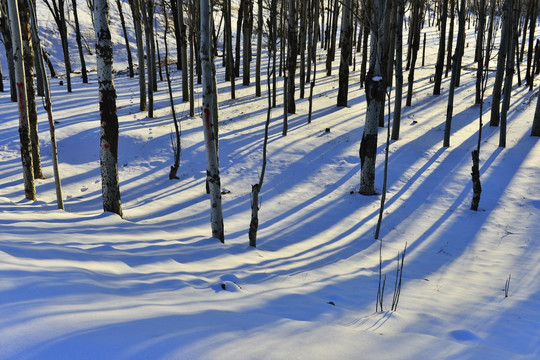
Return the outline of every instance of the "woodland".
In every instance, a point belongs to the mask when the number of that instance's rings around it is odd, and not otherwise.
[[[315,359],[416,358],[489,359],[534,358],[540,356],[540,312],[537,308],[540,243],[539,157],[540,117],[540,5],[538,0],[114,0],[0,0],[0,40],[5,50],[0,57],[0,315],[0,358],[132,358]]]

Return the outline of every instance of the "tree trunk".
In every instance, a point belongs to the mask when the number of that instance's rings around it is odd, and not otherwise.
[[[140,111],[147,111],[146,94],[145,68],[143,36],[142,25],[140,0],[130,0],[130,4],[132,12],[133,17],[137,48],[138,64],[139,92],[139,107]]]
[[[216,143],[214,127],[217,126],[218,121],[214,116],[212,105],[214,94],[212,64],[210,30],[210,18],[211,14],[208,0],[200,0],[200,14],[201,18],[200,29],[201,38],[200,49],[200,54],[202,69],[203,92],[202,99],[202,110],[203,128],[206,147],[207,169],[207,181],[210,191],[212,236],[224,243],[224,234],[221,195],[221,188]]]
[[[397,15],[396,24],[396,63],[396,89],[394,109],[394,115],[392,133],[392,140],[398,140],[400,132],[401,113],[402,103],[403,79],[403,72],[402,68],[403,58],[403,48],[402,44],[403,40],[403,21],[404,13],[403,0],[397,0],[396,5],[396,17]],[[442,75],[442,66],[441,68],[441,77]]]
[[[88,83],[88,79],[86,65],[84,57],[82,42],[80,30],[76,0],[72,0],[72,5],[74,17],[76,38],[77,48],[78,46],[79,57],[81,65],[82,79],[83,83]],[[119,0],[116,1],[118,5],[122,23],[124,31],[124,35],[126,35],[125,25],[122,12],[120,6]],[[128,60],[131,65],[131,54],[129,51],[129,45],[128,48]],[[133,74],[132,64],[131,66],[131,77],[133,77],[132,72]]]
[[[121,22],[122,30],[126,48],[127,54],[129,77],[134,77],[134,73],[132,55],[129,41],[122,7],[122,3],[120,0],[116,0],[116,3]],[[79,51],[81,59],[83,58],[82,53],[82,48]],[[77,0],[72,0],[74,4]],[[83,74],[83,83],[84,81],[84,72]]]
[[[461,0],[460,6],[458,10],[458,35],[455,54],[454,55],[454,60],[452,64],[452,72],[450,85],[446,119],[443,146],[448,147],[450,146],[451,124],[453,114],[454,100],[454,95],[458,73],[457,69],[460,65],[461,59],[463,55],[464,46],[463,46],[465,27],[465,0]]]
[[[237,26],[236,47],[235,51],[236,53],[235,68],[235,72],[233,76],[239,77],[240,66],[241,40],[242,28],[244,12],[245,2],[249,0],[240,0],[240,6],[238,12]]]
[[[257,11],[258,9],[257,18],[257,37],[256,70],[256,96],[259,97],[261,96],[261,68],[262,52],[263,18],[263,0],[258,0],[257,5]]]
[[[12,35],[11,30],[9,24],[9,20],[7,16],[5,16],[0,18],[0,31],[2,35],[4,47],[6,51],[6,56],[7,60],[9,77],[10,85],[10,98],[12,102],[17,102],[17,97],[15,77],[15,63],[13,57],[13,50]],[[2,7],[7,6],[7,1],[5,4],[1,3]],[[7,14],[7,8],[1,10]]]
[[[33,173],[35,179],[45,179],[42,172],[38,130],[38,119],[36,103],[36,93],[34,83],[34,51],[32,41],[30,18],[30,10],[26,1],[21,1],[19,9],[19,13],[21,30],[25,71],[27,98],[28,120],[29,126],[32,154]]]
[[[534,42],[536,26],[536,16],[535,16],[538,12],[538,8],[539,6],[537,1],[531,0],[530,2],[532,7],[530,19],[528,46],[527,58],[526,75],[526,81],[530,91],[534,90],[533,89],[534,79],[533,71],[531,71],[532,64],[534,53]]]
[[[514,57],[517,53],[515,45],[518,41],[517,32],[517,27],[519,19],[519,4],[516,0],[510,7],[514,10],[512,10],[510,30],[509,38],[513,40],[508,43],[508,57],[506,65],[506,71],[504,83],[503,98],[501,112],[500,128],[499,147],[506,147],[507,116],[510,104],[512,86],[512,82],[514,74],[514,69],[515,59]]]
[[[313,96],[313,92],[315,85],[317,70],[317,35],[319,31],[319,26],[318,22],[319,14],[319,4],[318,0],[313,0],[313,9],[310,9],[314,12],[313,19],[313,26],[312,28],[313,34],[311,38],[311,42],[310,51],[308,56],[310,62],[313,62],[313,75],[310,84],[309,104],[308,117],[308,123],[310,123],[312,118],[312,110]]]
[[[434,80],[434,86],[433,95],[440,95],[441,91],[441,87],[443,70],[446,51],[445,47],[446,43],[446,30],[448,7],[448,1],[442,1],[442,6],[440,20],[440,33],[439,44]]]
[[[412,101],[415,69],[418,53],[420,46],[420,37],[421,27],[423,20],[423,0],[415,0],[413,4],[412,14],[413,18],[411,27],[412,35],[412,44],[410,45],[411,51],[411,58],[408,79],[408,89],[406,101],[406,106],[412,106]]]
[[[505,0],[503,6],[503,23],[497,63],[496,75],[493,87],[492,102],[490,121],[490,126],[499,126],[500,116],[501,93],[506,61],[507,61],[508,43],[512,44],[512,39],[511,35],[512,27],[512,8],[513,0]]]
[[[458,0],[449,0],[451,5],[450,10],[450,24],[448,36],[448,37],[447,60],[446,65],[445,77],[448,77],[449,71],[452,65],[452,49],[454,33],[454,27],[455,11],[456,1]]]
[[[194,88],[194,60],[195,56],[194,53],[194,32],[190,26],[189,35],[190,58],[189,65],[189,84],[190,88],[189,95],[189,103],[190,103],[189,107],[190,117],[195,117],[195,111]]]
[[[4,90],[3,73],[1,65],[1,60],[0,63],[0,92],[2,92],[2,93],[6,90]]]
[[[275,72],[275,66],[268,72],[267,81],[267,88],[268,92],[267,97],[268,101],[267,114],[267,118],[265,124],[265,128],[263,144],[262,165],[259,181],[257,184],[252,185],[251,206],[252,212],[248,236],[249,238],[249,245],[256,248],[256,241],[259,222],[258,214],[259,208],[259,194],[262,188],[267,161],[267,148],[269,129],[271,118],[271,112],[272,106],[271,102],[270,81],[270,76],[271,72]],[[269,58],[268,65],[269,69],[270,69],[271,55]]]
[[[329,21],[329,26],[331,26],[331,30],[329,30],[330,36],[327,36],[328,46],[327,58],[326,63],[327,76],[330,76],[332,73],[332,63],[335,58],[336,47],[337,27],[339,11],[339,0],[335,0],[333,7],[332,19],[331,24]]]
[[[155,70],[154,51],[153,53],[154,46],[153,37],[154,39],[153,30],[153,16],[150,15],[154,12],[149,8],[153,8],[153,0],[140,0],[142,14],[145,32],[146,48],[147,75],[148,79],[148,118],[154,118],[154,98],[153,94],[154,90],[155,74],[154,68]]]
[[[483,100],[483,91],[482,87],[483,81],[483,57],[484,37],[486,17],[485,9],[486,5],[486,0],[480,0],[478,17],[479,17],[478,29],[476,45],[475,56],[475,60],[477,64],[476,89],[475,104],[480,104]]]
[[[540,136],[540,93],[537,97],[537,103],[532,125],[531,136]]]
[[[253,15],[252,17],[253,9],[253,0],[245,0],[244,12],[243,29],[243,85],[250,85],[250,63],[252,55],[251,54],[252,50],[251,47],[252,29]]]
[[[183,1],[178,0],[177,4],[179,33],[180,41],[180,59],[182,75],[182,100],[185,102],[189,101],[188,65],[187,50],[186,27],[184,20]]]
[[[11,27],[11,38],[13,46],[13,59],[15,63],[15,77],[18,102],[19,116],[19,134],[21,145],[21,157],[23,169],[23,175],[25,194],[26,199],[36,201],[36,193],[34,179],[32,160],[32,144],[30,140],[29,128],[25,74],[23,55],[23,49],[17,0],[8,0],[8,5],[9,19]]]
[[[225,24],[224,32],[225,40],[226,47],[224,51],[224,55],[226,64],[226,72],[225,77],[226,81],[230,80],[231,94],[231,99],[235,99],[235,77],[234,60],[234,56],[232,44],[231,13],[231,0],[224,0]]]
[[[359,193],[365,195],[375,195],[375,188],[374,184],[377,147],[378,123],[383,104],[386,91],[386,87],[381,66],[382,53],[384,48],[383,40],[384,36],[383,31],[383,24],[386,7],[386,0],[374,0],[372,8],[372,18],[370,19],[371,37],[371,46],[370,65],[365,84],[366,90],[366,98],[367,104],[365,125],[359,152],[361,163],[361,175]]]
[[[287,87],[287,95],[288,113],[292,114],[296,113],[295,94],[295,75],[296,71],[297,49],[297,30],[296,7],[296,0],[289,0],[288,12],[289,11],[287,34],[288,33],[287,70],[287,78],[288,82]]]
[[[113,61],[113,54],[111,36],[108,22],[109,18],[109,9],[107,0],[94,0],[94,15],[96,39],[96,46],[100,107],[101,136],[100,145],[100,157],[102,186],[103,206],[104,211],[116,213],[122,217],[122,211],[118,175],[118,138],[119,134],[117,113],[116,108],[116,92],[114,84],[112,69]]]
[[[345,0],[343,6],[341,34],[342,43],[341,46],[341,52],[339,74],[339,86],[337,98],[337,106],[346,107],[348,102],[349,69],[349,59],[351,55],[352,29],[350,17],[351,0]]]
[[[305,55],[306,51],[307,33],[307,10],[306,8],[309,3],[309,0],[300,2],[300,30],[298,39],[299,39],[298,49],[300,56],[299,82],[299,91],[300,89],[299,97],[303,99],[305,96],[306,70],[306,62]]]

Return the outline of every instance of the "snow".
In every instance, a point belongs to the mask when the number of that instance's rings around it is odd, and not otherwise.
[[[19,152],[17,105],[9,101],[9,92],[0,93],[0,271],[0,358],[7,359],[406,359],[540,359],[540,193],[539,140],[529,136],[537,93],[515,86],[509,116],[507,148],[498,148],[499,128],[483,126],[480,172],[483,190],[478,213],[469,210],[472,193],[470,173],[472,152],[477,143],[479,106],[474,106],[473,44],[466,49],[461,87],[457,88],[450,149],[442,147],[449,77],[444,79],[442,96],[431,96],[438,35],[435,28],[425,26],[429,44],[425,67],[418,67],[412,107],[403,107],[401,137],[390,145],[387,201],[382,226],[382,272],[386,277],[383,312],[376,312],[380,241],[373,239],[381,197],[352,194],[359,184],[358,150],[365,117],[365,93],[358,85],[358,69],[351,72],[349,107],[336,108],[338,61],[331,77],[326,77],[324,67],[318,65],[312,124],[307,123],[308,99],[298,99],[296,115],[289,116],[289,135],[281,136],[283,116],[281,84],[278,90],[278,108],[272,111],[266,175],[261,194],[260,224],[257,249],[248,247],[251,184],[259,181],[266,106],[266,83],[262,98],[256,98],[254,86],[236,85],[237,100],[231,100],[223,69],[217,61],[220,108],[220,168],[224,189],[225,245],[210,237],[209,199],[205,192],[205,159],[201,118],[188,117],[189,105],[180,101],[181,74],[172,67],[176,106],[182,125],[182,154],[178,180],[167,179],[173,160],[170,137],[173,126],[165,83],[160,81],[153,120],[138,111],[137,79],[116,75],[120,128],[119,171],[124,219],[102,211],[99,160],[99,115],[96,73],[91,73],[89,85],[74,76],[72,94],[54,80],[52,87],[60,166],[66,211],[57,210],[46,114],[38,100],[41,154],[46,179],[36,181],[38,202],[25,201]],[[403,285],[397,311],[391,311],[397,255],[408,244],[403,271]],[[386,129],[380,128],[376,185],[381,192]],[[125,61],[120,41],[114,56],[120,65]],[[487,123],[491,101],[488,87],[484,119]],[[504,296],[504,285],[511,275],[508,297]],[[201,90],[197,86],[196,105],[199,110]]]

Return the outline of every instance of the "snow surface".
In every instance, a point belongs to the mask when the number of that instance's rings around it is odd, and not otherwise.
[[[307,124],[308,99],[298,99],[297,114],[289,117],[289,135],[282,137],[283,107],[272,110],[266,177],[261,194],[260,224],[257,249],[248,247],[251,184],[257,182],[261,167],[262,143],[266,113],[266,84],[262,98],[256,98],[254,86],[237,85],[237,99],[231,101],[221,62],[217,62],[220,103],[220,161],[223,189],[231,192],[223,196],[226,244],[210,237],[209,200],[205,192],[205,159],[201,119],[188,117],[188,104],[180,102],[181,74],[172,67],[177,111],[182,123],[182,155],[178,181],[167,179],[173,159],[170,142],[172,122],[165,82],[159,82],[154,119],[138,111],[137,79],[116,75],[120,127],[119,168],[124,218],[102,212],[99,160],[99,118],[96,74],[92,73],[88,85],[75,76],[72,94],[53,80],[52,87],[62,181],[66,211],[57,211],[47,121],[40,103],[40,143],[45,180],[36,180],[38,202],[25,201],[19,152],[17,105],[9,101],[9,91],[0,95],[0,359],[536,359],[540,358],[540,141],[529,136],[537,93],[515,85],[509,117],[507,148],[498,148],[499,128],[483,126],[480,172],[483,189],[479,212],[469,210],[472,193],[470,174],[471,154],[477,143],[479,106],[474,106],[473,33],[469,30],[461,82],[456,97],[450,149],[442,147],[449,77],[443,80],[443,95],[432,97],[432,77],[438,41],[437,28],[426,27],[428,46],[425,67],[418,67],[412,107],[403,108],[401,138],[390,145],[387,201],[382,226],[382,273],[387,276],[383,312],[376,312],[380,242],[374,239],[380,197],[351,194],[360,185],[358,150],[365,118],[365,93],[358,85],[358,68],[351,73],[349,108],[336,108],[338,61],[334,62],[333,76],[325,77],[322,56],[315,89],[313,123]],[[390,311],[398,253],[408,246],[403,272],[403,285],[397,311]],[[381,191],[386,129],[380,128],[376,184]],[[492,98],[488,87],[484,119],[487,123]],[[123,65],[125,57],[119,43],[114,57]],[[508,298],[502,291],[511,274]],[[200,87],[195,100],[200,109]],[[279,86],[278,104],[283,95]]]

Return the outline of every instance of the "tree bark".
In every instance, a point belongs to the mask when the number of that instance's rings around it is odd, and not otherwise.
[[[74,17],[76,38],[77,48],[78,46],[79,57],[81,65],[82,79],[83,83],[88,83],[88,79],[86,65],[85,61],[80,30],[76,0],[72,0],[72,5]],[[121,10],[119,0],[116,1],[118,5],[125,36],[126,36],[125,23],[123,18],[123,14]],[[133,71],[131,59],[131,54],[129,51],[129,45],[128,48],[128,60],[131,65],[131,78]]]
[[[446,51],[445,47],[446,43],[446,29],[448,13],[448,1],[442,1],[442,6],[440,20],[440,33],[438,53],[435,71],[434,82],[434,86],[433,95],[440,95],[441,91],[441,87],[443,71]]]
[[[497,66],[496,75],[493,87],[492,102],[490,121],[490,126],[499,126],[500,118],[500,113],[501,93],[504,75],[506,60],[507,62],[508,44],[512,44],[511,30],[512,26],[512,12],[513,0],[505,0],[503,6],[503,24],[497,62]]]
[[[531,132],[531,136],[540,136],[540,93],[537,97],[537,103],[533,120],[532,128]]]
[[[352,28],[350,19],[351,17],[351,0],[345,0],[343,6],[341,34],[342,43],[341,46],[341,52],[339,74],[339,86],[337,98],[337,107],[346,107],[348,102],[349,69],[349,59],[351,55],[352,35]]]
[[[139,92],[139,107],[140,111],[147,111],[146,92],[145,68],[143,36],[140,0],[130,0],[130,4],[133,17],[137,48],[138,64]]]
[[[394,115],[392,131],[392,140],[399,140],[401,118],[402,102],[403,80],[403,72],[402,68],[403,56],[403,48],[402,44],[403,40],[403,19],[404,13],[403,0],[397,0],[396,5],[396,17],[397,15],[396,24],[396,89],[394,111]],[[441,69],[441,77],[442,75],[442,67]]]
[[[386,91],[386,86],[381,66],[382,53],[384,48],[383,39],[384,39],[383,28],[383,24],[386,7],[386,0],[374,0],[372,8],[372,16],[370,20],[371,40],[371,46],[370,65],[365,84],[367,105],[365,125],[359,152],[361,164],[361,175],[359,193],[365,195],[375,195],[375,188],[374,184],[377,147],[378,123],[384,102],[384,98]]]
[[[452,120],[454,103],[454,95],[458,73],[457,69],[460,65],[461,60],[464,48],[463,43],[464,39],[463,34],[465,31],[465,0],[461,0],[460,6],[458,10],[458,35],[454,59],[452,65],[452,72],[449,93],[445,126],[443,146],[448,147],[450,146],[451,124]]]
[[[250,75],[250,63],[252,55],[251,42],[252,35],[253,15],[252,17],[253,9],[253,0],[245,0],[244,12],[243,31],[243,73],[242,71],[243,79],[243,85],[249,85],[251,76]]]
[[[58,159],[55,130],[53,117],[49,83],[45,68],[44,57],[38,33],[37,17],[34,8],[30,6],[29,8],[30,12],[30,22],[32,30],[32,36],[35,47],[36,61],[36,69],[40,69],[36,72],[43,78],[41,80],[43,87],[44,107],[47,113],[48,117],[51,148],[51,153],[56,192],[57,202],[58,208],[63,210],[64,208],[60,176],[59,174]]]
[[[116,3],[121,22],[122,30],[125,44],[127,53],[128,67],[129,73],[129,77],[134,77],[134,73],[132,55],[126,27],[125,20],[122,7],[122,3],[120,0],[116,0]],[[79,51],[80,53],[80,57],[83,58],[82,53],[81,47]],[[72,0],[74,4],[77,0]],[[83,83],[84,81],[84,72],[83,74]]]
[[[8,0],[8,7],[9,19],[11,27],[11,38],[13,46],[13,59],[15,63],[15,77],[18,102],[19,116],[19,134],[21,145],[21,157],[23,169],[23,175],[25,195],[26,199],[36,201],[36,193],[34,179],[32,160],[32,144],[30,140],[28,116],[27,99],[26,85],[21,32],[17,0]]]
[[[30,138],[32,145],[32,155],[33,173],[35,179],[45,179],[42,172],[38,130],[38,119],[36,101],[36,93],[34,83],[34,51],[32,41],[30,18],[30,10],[26,1],[21,1],[19,11],[24,60],[27,98],[28,120],[29,126]]]
[[[101,176],[102,184],[103,207],[104,211],[116,213],[122,217],[122,211],[118,175],[118,119],[116,109],[116,92],[114,84],[112,69],[113,61],[113,54],[111,36],[108,22],[109,18],[109,9],[107,0],[94,0],[94,15],[96,39],[96,48],[99,90],[101,130],[100,151]]]
[[[211,14],[208,0],[200,0],[200,13],[201,17],[200,30],[201,37],[200,50],[200,54],[202,69],[203,92],[202,99],[202,112],[203,128],[206,147],[207,169],[207,181],[210,191],[211,213],[211,222],[212,236],[224,243],[224,235],[221,194],[221,187],[218,163],[218,159],[214,127],[217,126],[217,118],[213,118],[215,114],[212,108],[212,104],[214,95],[212,63],[210,32],[210,18]]]
[[[257,36],[256,69],[256,96],[259,97],[261,96],[261,68],[262,52],[263,18],[263,0],[258,0],[257,5]]]
[[[518,40],[517,33],[517,27],[519,19],[519,4],[517,1],[510,5],[512,12],[509,39],[513,39],[508,43],[508,58],[506,64],[505,79],[504,81],[503,98],[501,109],[499,143],[499,147],[506,147],[506,140],[507,118],[510,105],[513,78],[514,74],[515,55],[517,55],[516,47],[515,46]]]
[[[296,0],[289,0],[288,12],[289,11],[287,34],[288,32],[287,71],[287,95],[288,99],[287,100],[288,113],[292,114],[296,113],[295,92],[295,77],[296,71],[297,49],[297,30],[296,7]]]

